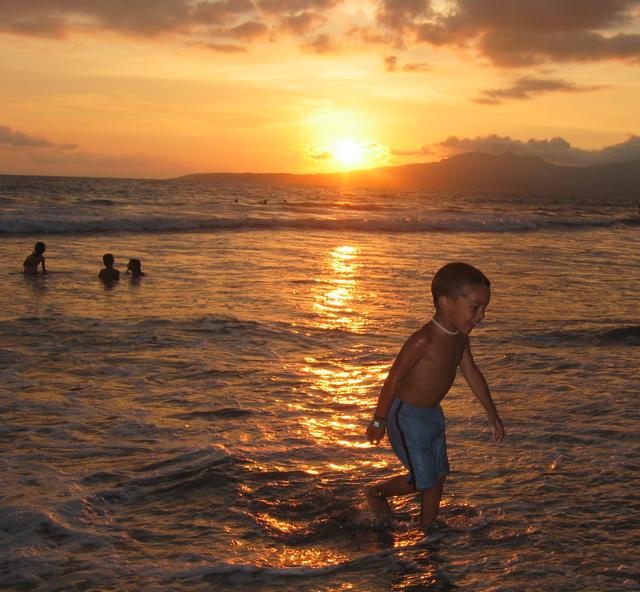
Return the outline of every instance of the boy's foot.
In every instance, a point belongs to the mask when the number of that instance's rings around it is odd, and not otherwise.
[[[365,489],[365,495],[368,507],[374,518],[374,527],[381,527],[388,523],[392,515],[391,509],[386,499],[377,487],[373,486],[367,486]]]
[[[422,539],[422,543],[435,543],[441,540],[445,537],[445,533],[441,532],[436,524],[433,524],[429,526],[425,526],[421,527],[424,534],[424,538]]]

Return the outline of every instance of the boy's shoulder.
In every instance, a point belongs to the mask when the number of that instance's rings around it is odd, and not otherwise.
[[[409,347],[413,349],[424,349],[428,348],[432,341],[432,332],[428,322],[412,333],[406,341],[405,343],[405,347]]]

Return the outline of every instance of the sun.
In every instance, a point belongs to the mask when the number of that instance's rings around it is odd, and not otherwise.
[[[361,143],[347,139],[336,141],[330,151],[333,157],[343,165],[356,165],[362,163],[364,159],[364,149]]]

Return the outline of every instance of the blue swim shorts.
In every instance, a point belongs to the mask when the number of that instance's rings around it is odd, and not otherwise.
[[[440,405],[430,408],[419,407],[396,398],[393,402],[387,422],[387,429],[388,437],[394,451],[404,466],[408,469],[410,474],[408,481],[417,489],[427,489],[436,485],[438,478],[449,474],[450,470],[447,454],[445,431],[445,418]]]

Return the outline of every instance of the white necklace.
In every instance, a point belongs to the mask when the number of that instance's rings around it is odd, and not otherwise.
[[[446,333],[452,336],[458,335],[459,331],[457,328],[455,331],[451,331],[446,328],[438,322],[435,318],[436,317],[432,317],[432,322],[439,328]]]

